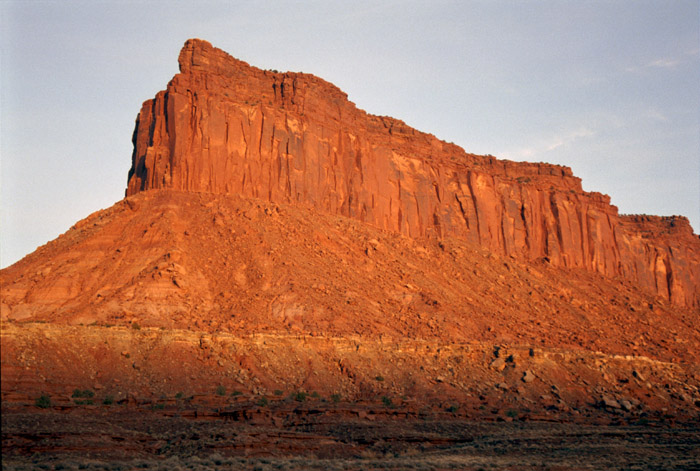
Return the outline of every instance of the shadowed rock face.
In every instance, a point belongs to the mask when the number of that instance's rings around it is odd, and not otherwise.
[[[465,153],[463,149],[416,130],[395,119],[370,115],[356,107],[339,88],[312,75],[260,70],[234,58],[205,41],[188,39],[179,56],[180,71],[162,91],[143,105],[136,122],[132,168],[129,173],[127,196],[146,190],[164,188],[185,191],[251,196],[279,203],[301,204],[323,212],[351,217],[380,228],[417,238],[453,236],[477,243],[497,253],[528,259],[545,257],[555,265],[588,269],[610,277],[622,277],[676,304],[698,307],[700,302],[700,241],[684,217],[619,216],[607,195],[585,192],[569,168],[541,163],[519,163]]]

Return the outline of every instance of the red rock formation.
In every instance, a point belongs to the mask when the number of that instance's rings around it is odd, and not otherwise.
[[[186,191],[241,194],[277,202],[303,204],[322,211],[352,217],[375,226],[414,237],[451,236],[467,239],[498,253],[531,259],[545,256],[555,265],[588,269],[610,277],[623,277],[680,305],[700,306],[700,242],[684,218],[620,217],[606,195],[584,192],[569,168],[541,163],[518,163],[465,153],[463,149],[413,129],[395,119],[370,115],[356,107],[339,88],[312,75],[259,70],[200,40],[188,40],[179,55],[180,72],[155,98],[144,103],[136,123],[132,169],[129,173],[127,196],[144,190],[166,188]]]

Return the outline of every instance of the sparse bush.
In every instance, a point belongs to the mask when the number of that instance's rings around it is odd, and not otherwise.
[[[273,391],[273,394],[276,396],[281,396],[283,395],[283,391],[278,389],[277,389]]]
[[[86,389],[85,390],[75,389],[72,395],[72,398],[93,398],[95,394],[92,390]]]
[[[151,409],[154,410],[162,410],[165,408],[165,404],[161,403],[155,403],[157,404],[152,404]]]
[[[225,396],[226,394],[226,390],[225,386],[221,385],[218,385],[215,392],[218,396]]]
[[[293,394],[292,393],[292,398],[297,401],[299,402],[303,402],[305,401],[307,397],[307,393],[305,392],[300,391]]]
[[[384,381],[384,377],[380,375],[379,375],[375,377],[376,380],[381,382]]]
[[[266,407],[268,404],[268,400],[267,398],[263,396],[257,401],[257,405],[260,407]]]
[[[512,418],[514,418],[518,416],[519,414],[517,410],[513,409],[508,409],[506,412],[506,416]]]
[[[330,398],[333,403],[337,403],[340,402],[341,398],[341,395],[336,393],[332,394],[331,394]]]
[[[140,330],[141,328],[141,326],[136,322],[132,322],[131,327],[134,330]]]
[[[224,463],[224,458],[220,455],[217,453],[210,455],[209,460],[210,458],[211,462],[217,466],[222,466]]]
[[[458,406],[456,405],[450,405],[450,406],[446,408],[446,411],[450,413],[456,413],[458,410]]]
[[[238,390],[231,392],[231,396],[239,396],[243,393],[240,391],[236,391]]]
[[[39,398],[36,399],[35,404],[37,407],[42,408],[48,408],[52,406],[52,403],[50,398],[51,397],[46,394],[42,394]]]
[[[103,400],[103,404],[106,405],[110,405],[114,403],[114,399],[113,396],[109,395],[107,395]]]
[[[183,394],[182,392],[178,392],[177,394],[176,392],[175,398],[178,399],[182,399],[184,395]]]
[[[382,400],[383,405],[387,407],[391,407],[393,404],[392,399],[387,396],[382,396],[381,400]]]
[[[315,399],[317,399],[321,397],[319,393],[317,391],[313,391],[310,396]]]

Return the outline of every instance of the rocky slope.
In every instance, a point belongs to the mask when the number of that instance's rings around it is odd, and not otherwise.
[[[237,61],[200,40],[188,41],[180,57],[182,71],[158,97],[143,106],[134,136],[134,162],[125,199],[80,221],[67,232],[0,273],[3,402],[31,403],[42,392],[65,399],[77,387],[124,401],[174,397],[178,393],[211,396],[217,385],[241,392],[255,404],[262,396],[317,391],[359,401],[406,397],[444,411],[444,399],[454,401],[473,418],[487,409],[502,418],[508,408],[580,417],[592,412],[638,416],[653,410],[695,419],[700,402],[700,332],[698,328],[698,240],[683,217],[619,216],[604,196],[584,192],[568,169],[546,164],[513,163],[470,154],[388,118],[373,117],[355,108],[338,89],[312,76],[261,71]]]
[[[339,394],[354,401],[407,397],[439,408],[449,398],[478,416],[482,406],[501,414],[513,407],[540,412],[553,405],[557,413],[584,414],[607,396],[612,401],[636,401],[631,415],[662,409],[693,416],[700,398],[698,314],[641,291],[629,282],[608,280],[595,273],[497,255],[457,237],[417,240],[342,217],[252,198],[165,190],[139,193],[76,224],[70,231],[0,273],[2,288],[2,380],[4,400],[30,402],[46,391],[57,401],[78,387],[120,400],[172,397],[177,393],[213,395],[217,386],[239,391],[254,400],[281,390],[285,396],[298,391]]]
[[[584,192],[569,168],[546,164],[518,163],[465,153],[461,148],[420,132],[393,118],[372,116],[356,108],[338,88],[312,75],[259,70],[200,40],[188,40],[179,55],[180,71],[162,92],[142,106],[134,134],[133,164],[129,174],[127,196],[149,189],[169,189],[250,196],[280,203],[302,204],[324,212],[351,217],[374,226],[413,237],[456,237],[479,244],[493,252],[531,260],[544,257],[557,266],[584,268],[612,278],[621,277],[676,304],[700,307],[700,241],[685,218],[621,217],[606,195]]]
[[[643,355],[662,360],[699,361],[700,340],[695,309],[679,307],[645,293],[629,282],[609,280],[584,270],[559,267],[544,260],[531,262],[500,256],[458,237],[418,240],[376,228],[348,218],[315,212],[310,209],[237,196],[165,191],[142,192],[78,222],[71,230],[0,273],[3,319],[18,322],[41,322],[78,325],[136,325],[156,328],[230,332],[235,334],[280,333],[422,339],[431,338],[447,342],[470,340]]]

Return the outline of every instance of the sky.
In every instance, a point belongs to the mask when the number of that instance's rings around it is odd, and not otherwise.
[[[131,159],[133,124],[142,102],[153,97],[177,72],[177,57],[185,39],[198,37],[259,68],[312,73],[340,87],[358,107],[372,114],[391,116],[471,152],[515,160],[541,161],[570,166],[586,190],[606,193],[623,214],[687,215],[696,233],[700,230],[700,2],[696,0],[617,0],[307,1],[214,1],[0,0],[0,266],[6,267],[62,233],[94,211],[108,207],[123,198]]]

